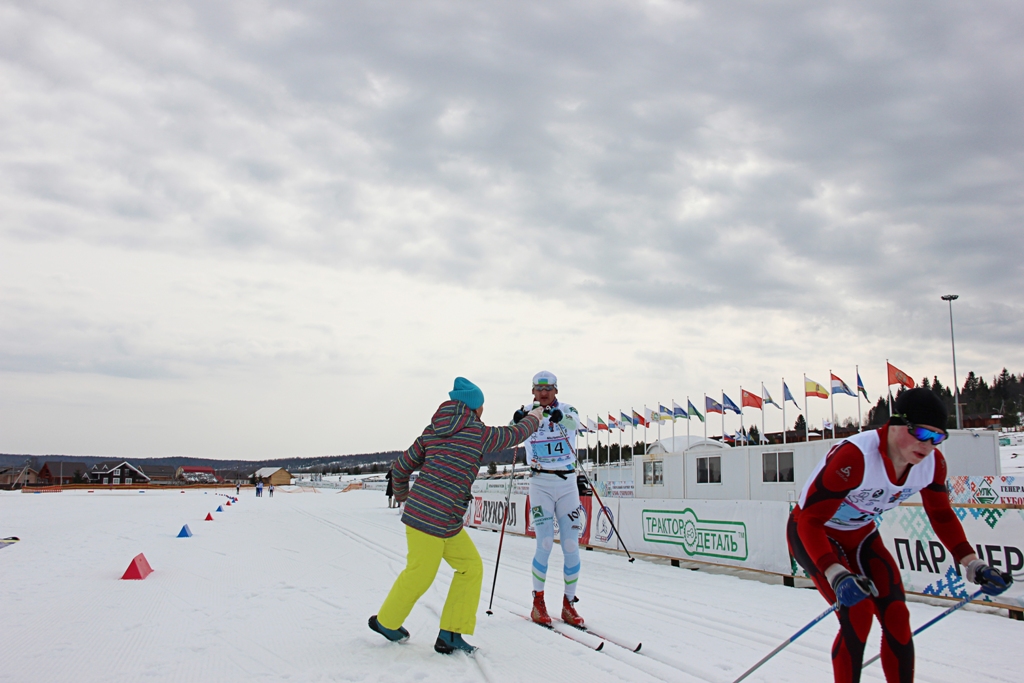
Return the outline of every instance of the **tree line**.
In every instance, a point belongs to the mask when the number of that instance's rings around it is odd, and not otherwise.
[[[1015,427],[1021,425],[1020,414],[1024,407],[1024,373],[1016,376],[1004,368],[990,383],[973,371],[969,372],[960,393],[961,412],[964,419],[1000,415],[1000,422],[1002,427]],[[955,410],[955,400],[952,388],[941,383],[936,375],[930,381],[926,376],[917,387],[928,389],[935,393],[945,404],[950,416],[947,428],[956,427]],[[867,425],[874,426],[884,424],[890,416],[887,397],[881,397],[873,408],[869,410]],[[894,399],[903,391],[902,387]]]

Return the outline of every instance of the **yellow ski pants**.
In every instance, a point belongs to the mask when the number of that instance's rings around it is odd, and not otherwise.
[[[379,623],[386,628],[397,629],[402,626],[415,604],[433,583],[442,558],[452,567],[455,572],[441,616],[440,629],[469,635],[474,633],[483,577],[483,566],[479,553],[464,528],[453,537],[447,539],[435,537],[406,525],[408,550],[406,567],[396,580],[377,616]]]

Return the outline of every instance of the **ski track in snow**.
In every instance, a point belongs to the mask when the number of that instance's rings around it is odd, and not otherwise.
[[[366,627],[405,564],[405,532],[397,510],[387,508],[382,493],[358,491],[332,495],[286,494],[256,499],[251,490],[208,523],[202,519],[225,501],[223,494],[170,491],[80,491],[36,495],[0,491],[0,535],[23,539],[0,554],[0,681],[296,681],[529,682],[544,680],[574,683],[670,681],[728,683],[827,607],[817,593],[638,559],[631,565],[619,554],[583,551],[578,607],[590,626],[619,641],[644,644],[639,654],[607,641],[600,653],[521,618],[529,612],[534,540],[506,534],[491,617],[486,615],[499,535],[489,531],[469,530],[484,560],[485,572],[476,633],[466,639],[482,648],[475,656],[435,654],[432,644],[453,571],[445,564],[404,625],[413,633],[409,643],[390,644]],[[988,681],[1011,683],[1024,667],[1024,624],[991,614],[962,609],[916,638],[917,680],[927,683],[959,683],[984,670]],[[830,616],[746,680],[801,683],[831,680],[829,653],[837,624]],[[550,557],[547,591],[549,612],[559,615],[562,584],[562,555],[557,546]],[[144,581],[119,581],[120,574],[141,551],[156,571]],[[911,602],[912,622],[917,626],[944,609]],[[862,681],[884,681],[878,662],[864,672]],[[876,624],[865,656],[878,651],[879,632]],[[576,631],[576,639],[597,644],[598,637]],[[175,538],[186,522],[195,536]]]

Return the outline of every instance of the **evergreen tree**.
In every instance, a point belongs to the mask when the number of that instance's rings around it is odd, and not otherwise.
[[[886,423],[890,416],[889,406],[885,397],[880,397],[876,405],[869,410],[867,418],[867,426],[872,427],[877,427]]]
[[[807,428],[807,424],[804,415],[800,414],[797,419],[794,425],[794,429],[799,435],[804,433]]]
[[[756,444],[760,443],[760,433],[756,425],[749,427],[748,434],[751,443]]]

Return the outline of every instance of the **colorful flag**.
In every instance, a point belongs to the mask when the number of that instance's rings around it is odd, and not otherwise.
[[[633,410],[632,413],[636,426],[649,427],[649,422],[645,419],[643,415],[639,414],[637,411]]]
[[[587,423],[587,430],[592,433],[597,431],[597,425],[588,417],[586,421]]]
[[[795,400],[788,387],[784,381],[784,401],[792,401],[799,410],[801,407]]]
[[[774,405],[778,408],[782,408],[778,404],[774,402],[769,393],[767,389],[763,387],[762,392],[763,392],[762,399],[764,405]]]
[[[859,392],[863,394],[866,400],[869,400],[868,395],[866,390],[858,371],[857,376],[857,388]]]
[[[673,407],[673,418],[680,417],[688,419],[688,416],[686,410],[673,401],[672,405]]]
[[[741,410],[723,391],[723,409],[727,411],[731,411],[737,414],[741,414]]]
[[[888,385],[891,386],[895,384],[899,384],[907,388],[914,388],[915,386],[914,380],[905,373],[894,366],[887,362],[888,380]]]
[[[805,383],[805,396],[808,397],[829,398],[829,391],[822,385],[812,380],[806,378],[806,376],[804,377]]]
[[[674,419],[672,411],[659,403],[659,412],[658,419],[662,421],[666,421]]]
[[[827,430],[831,430],[833,427],[832,422],[828,420],[823,418],[823,431]]]
[[[627,423],[635,427],[637,425],[637,421],[632,417],[628,415],[623,411],[620,410],[620,422]]]
[[[598,415],[597,422],[597,430],[603,430],[607,431],[609,429],[607,424]]]
[[[614,417],[609,414],[608,417],[608,421],[607,425],[609,430],[616,429],[620,427]]]
[[[658,420],[658,414],[654,410],[650,409],[645,406],[644,411],[644,417],[645,421],[648,426],[654,421]]]
[[[696,408],[692,403],[692,402],[688,400],[688,415],[696,416],[702,422],[704,422],[704,417]]]
[[[724,414],[722,405],[710,397],[705,397],[705,410],[706,414],[715,413]]]
[[[762,399],[756,395],[746,390],[741,390],[741,403],[743,407],[752,407],[763,410]]]
[[[831,374],[831,388],[833,396],[840,393],[856,397],[856,393],[853,392],[843,380],[834,374]]]

